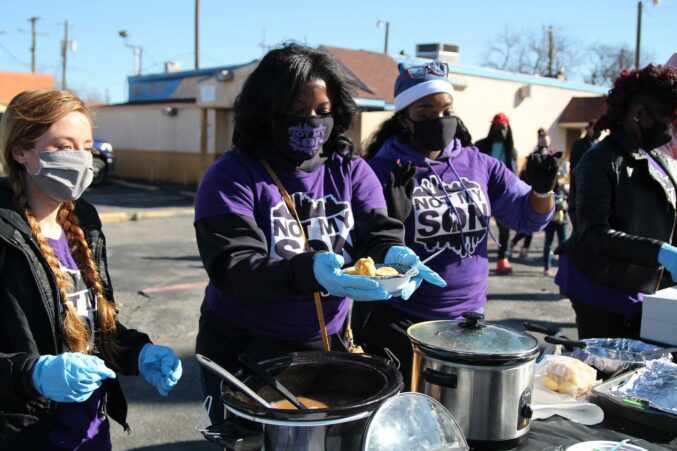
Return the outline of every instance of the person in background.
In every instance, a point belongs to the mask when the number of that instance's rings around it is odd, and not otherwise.
[[[672,125],[672,137],[671,141],[660,147],[661,151],[667,156],[673,159],[677,160],[677,118]],[[667,62],[665,66],[670,67],[677,68],[677,53],[674,53],[671,57]]]
[[[545,239],[543,253],[543,262],[544,268],[543,272],[545,276],[550,276],[553,256],[551,250],[555,235],[557,236],[558,246],[562,245],[566,239],[569,219],[568,214],[568,185],[560,183],[559,179],[554,188],[555,202],[555,214],[550,222],[545,229]],[[551,149],[548,150],[560,159],[563,153]],[[566,176],[566,172],[560,171],[559,176],[561,178]]]
[[[513,136],[509,118],[503,113],[497,113],[492,120],[488,136],[476,142],[476,147],[483,153],[490,156],[504,164],[513,174],[517,173],[517,152],[514,146]],[[500,273],[508,274],[512,273],[513,269],[507,256],[510,234],[510,229],[497,219],[496,221],[499,232],[498,246],[498,253],[496,271]]]
[[[517,232],[514,237],[510,241],[508,254],[511,258],[513,255],[513,250],[521,240],[523,240],[523,244],[520,250],[518,258],[523,261],[528,262],[532,261],[532,258],[527,254],[534,235],[530,233]],[[548,150],[549,144],[547,132],[542,128],[537,129],[537,144],[533,152],[534,153],[542,153]],[[525,167],[520,172],[520,179],[527,181]]]
[[[675,244],[675,190],[677,183],[672,165],[657,148],[670,141],[677,110],[677,68],[649,65],[641,69],[622,72],[616,80],[606,99],[608,109],[596,123],[596,131],[609,130],[609,135],[586,152],[577,165],[572,178],[569,211],[573,227],[572,235],[562,246],[555,282],[570,300],[575,312],[579,338],[602,337],[639,337],[643,295],[673,284],[677,279],[677,248]]]
[[[201,182],[195,201],[195,227],[198,247],[209,281],[202,304],[195,350],[233,373],[241,367],[237,357],[244,353],[257,362],[299,351],[323,350],[321,331],[313,293],[327,293],[321,300],[322,314],[333,350],[347,350],[343,332],[351,301],[386,300],[392,297],[372,279],[343,273],[344,265],[363,257],[370,257],[377,263],[399,263],[418,268],[419,273],[399,294],[396,304],[409,298],[423,280],[443,286],[444,281],[421,263],[414,253],[403,245],[403,224],[388,216],[384,196],[378,179],[365,161],[354,155],[353,146],[346,134],[357,110],[351,86],[332,55],[302,45],[291,43],[269,51],[247,79],[235,103],[234,150],[225,153],[210,166]],[[220,379],[201,367],[203,394],[220,400]],[[214,401],[209,415],[213,423],[224,418],[223,404]]]
[[[599,133],[595,129],[595,121],[589,121],[585,130],[585,135],[576,141],[575,141],[570,150],[570,171],[573,172],[580,159],[596,142],[599,137]]]
[[[557,173],[557,160],[549,155],[533,155],[527,159],[527,172],[533,175],[531,188],[496,159],[482,153],[475,146],[462,144],[457,132],[459,111],[454,106],[454,90],[447,77],[446,64],[437,61],[421,66],[399,65],[400,72],[395,84],[395,114],[381,125],[367,147],[368,162],[374,170],[383,186],[389,214],[405,224],[405,244],[423,257],[445,250],[428,263],[446,282],[446,287],[425,285],[415,292],[407,302],[356,303],[353,314],[355,338],[370,353],[383,354],[383,348],[389,348],[401,361],[400,369],[408,382],[411,370],[412,352],[408,338],[395,330],[405,330],[408,325],[427,320],[457,319],[465,312],[482,312],[487,301],[486,294],[489,267],[488,250],[489,222],[491,215],[515,230],[535,231],[545,227],[555,210],[552,191]],[[400,166],[412,166],[409,177],[394,177]]]
[[[129,431],[126,420],[127,404],[116,374],[134,375],[139,373],[165,397],[181,377],[181,363],[169,347],[153,345],[146,334],[126,328],[118,322],[108,269],[105,238],[96,208],[80,197],[93,179],[92,152],[92,117],[84,103],[68,91],[24,91],[10,101],[0,126],[0,146],[6,178],[0,180],[0,417],[0,448],[4,450],[46,449],[51,450],[111,450],[109,416]]]

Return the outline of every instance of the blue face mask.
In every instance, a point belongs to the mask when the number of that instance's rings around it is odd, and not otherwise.
[[[44,195],[56,202],[60,203],[77,200],[90,185],[93,179],[93,161],[92,152],[85,150],[63,150],[52,152],[41,152],[34,150],[38,153],[40,165],[36,173],[32,173],[26,165],[26,176],[31,179]]]

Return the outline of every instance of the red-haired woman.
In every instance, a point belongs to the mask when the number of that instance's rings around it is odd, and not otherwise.
[[[115,372],[131,376],[140,373],[165,396],[181,376],[181,364],[168,347],[152,345],[147,335],[126,328],[117,322],[107,267],[105,239],[95,207],[79,198],[92,181],[92,117],[83,102],[66,91],[32,91],[19,94],[8,105],[0,127],[0,146],[6,178],[0,181],[0,449],[111,449],[108,415],[126,428],[127,405]]]
[[[570,196],[570,215],[573,226],[572,236],[565,244],[555,281],[570,300],[575,311],[579,338],[600,337],[637,337],[639,333],[643,295],[677,281],[677,254],[675,228],[675,192],[677,181],[671,164],[657,148],[670,141],[677,110],[677,69],[650,65],[640,70],[625,71],[617,78],[607,98],[607,111],[596,123],[596,130],[609,130],[610,134],[584,154],[573,173]]]

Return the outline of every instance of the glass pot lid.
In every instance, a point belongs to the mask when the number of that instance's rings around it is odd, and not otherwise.
[[[528,334],[502,326],[492,325],[479,322],[485,317],[481,314],[472,312],[463,314],[465,320],[457,321],[446,320],[442,321],[430,321],[416,324],[408,328],[407,332],[410,338],[414,343],[434,352],[447,354],[453,356],[495,357],[524,359],[528,360],[535,357],[538,352],[538,342],[535,338]]]
[[[364,440],[364,451],[391,451],[407,449],[428,449],[456,451],[465,451],[469,449],[465,438],[455,419],[444,406],[429,396],[413,392],[399,394],[385,401],[372,416]]]

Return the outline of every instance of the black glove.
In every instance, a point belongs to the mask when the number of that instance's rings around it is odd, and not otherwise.
[[[553,190],[557,181],[559,170],[559,160],[558,156],[561,156],[561,152],[553,153],[547,152],[545,153],[533,153],[528,156],[526,164],[526,180],[532,187],[533,191],[540,194],[544,194]]]
[[[411,212],[413,192],[415,184],[414,177],[416,169],[409,160],[403,164],[398,162],[389,176],[384,193],[389,216],[404,222]]]

